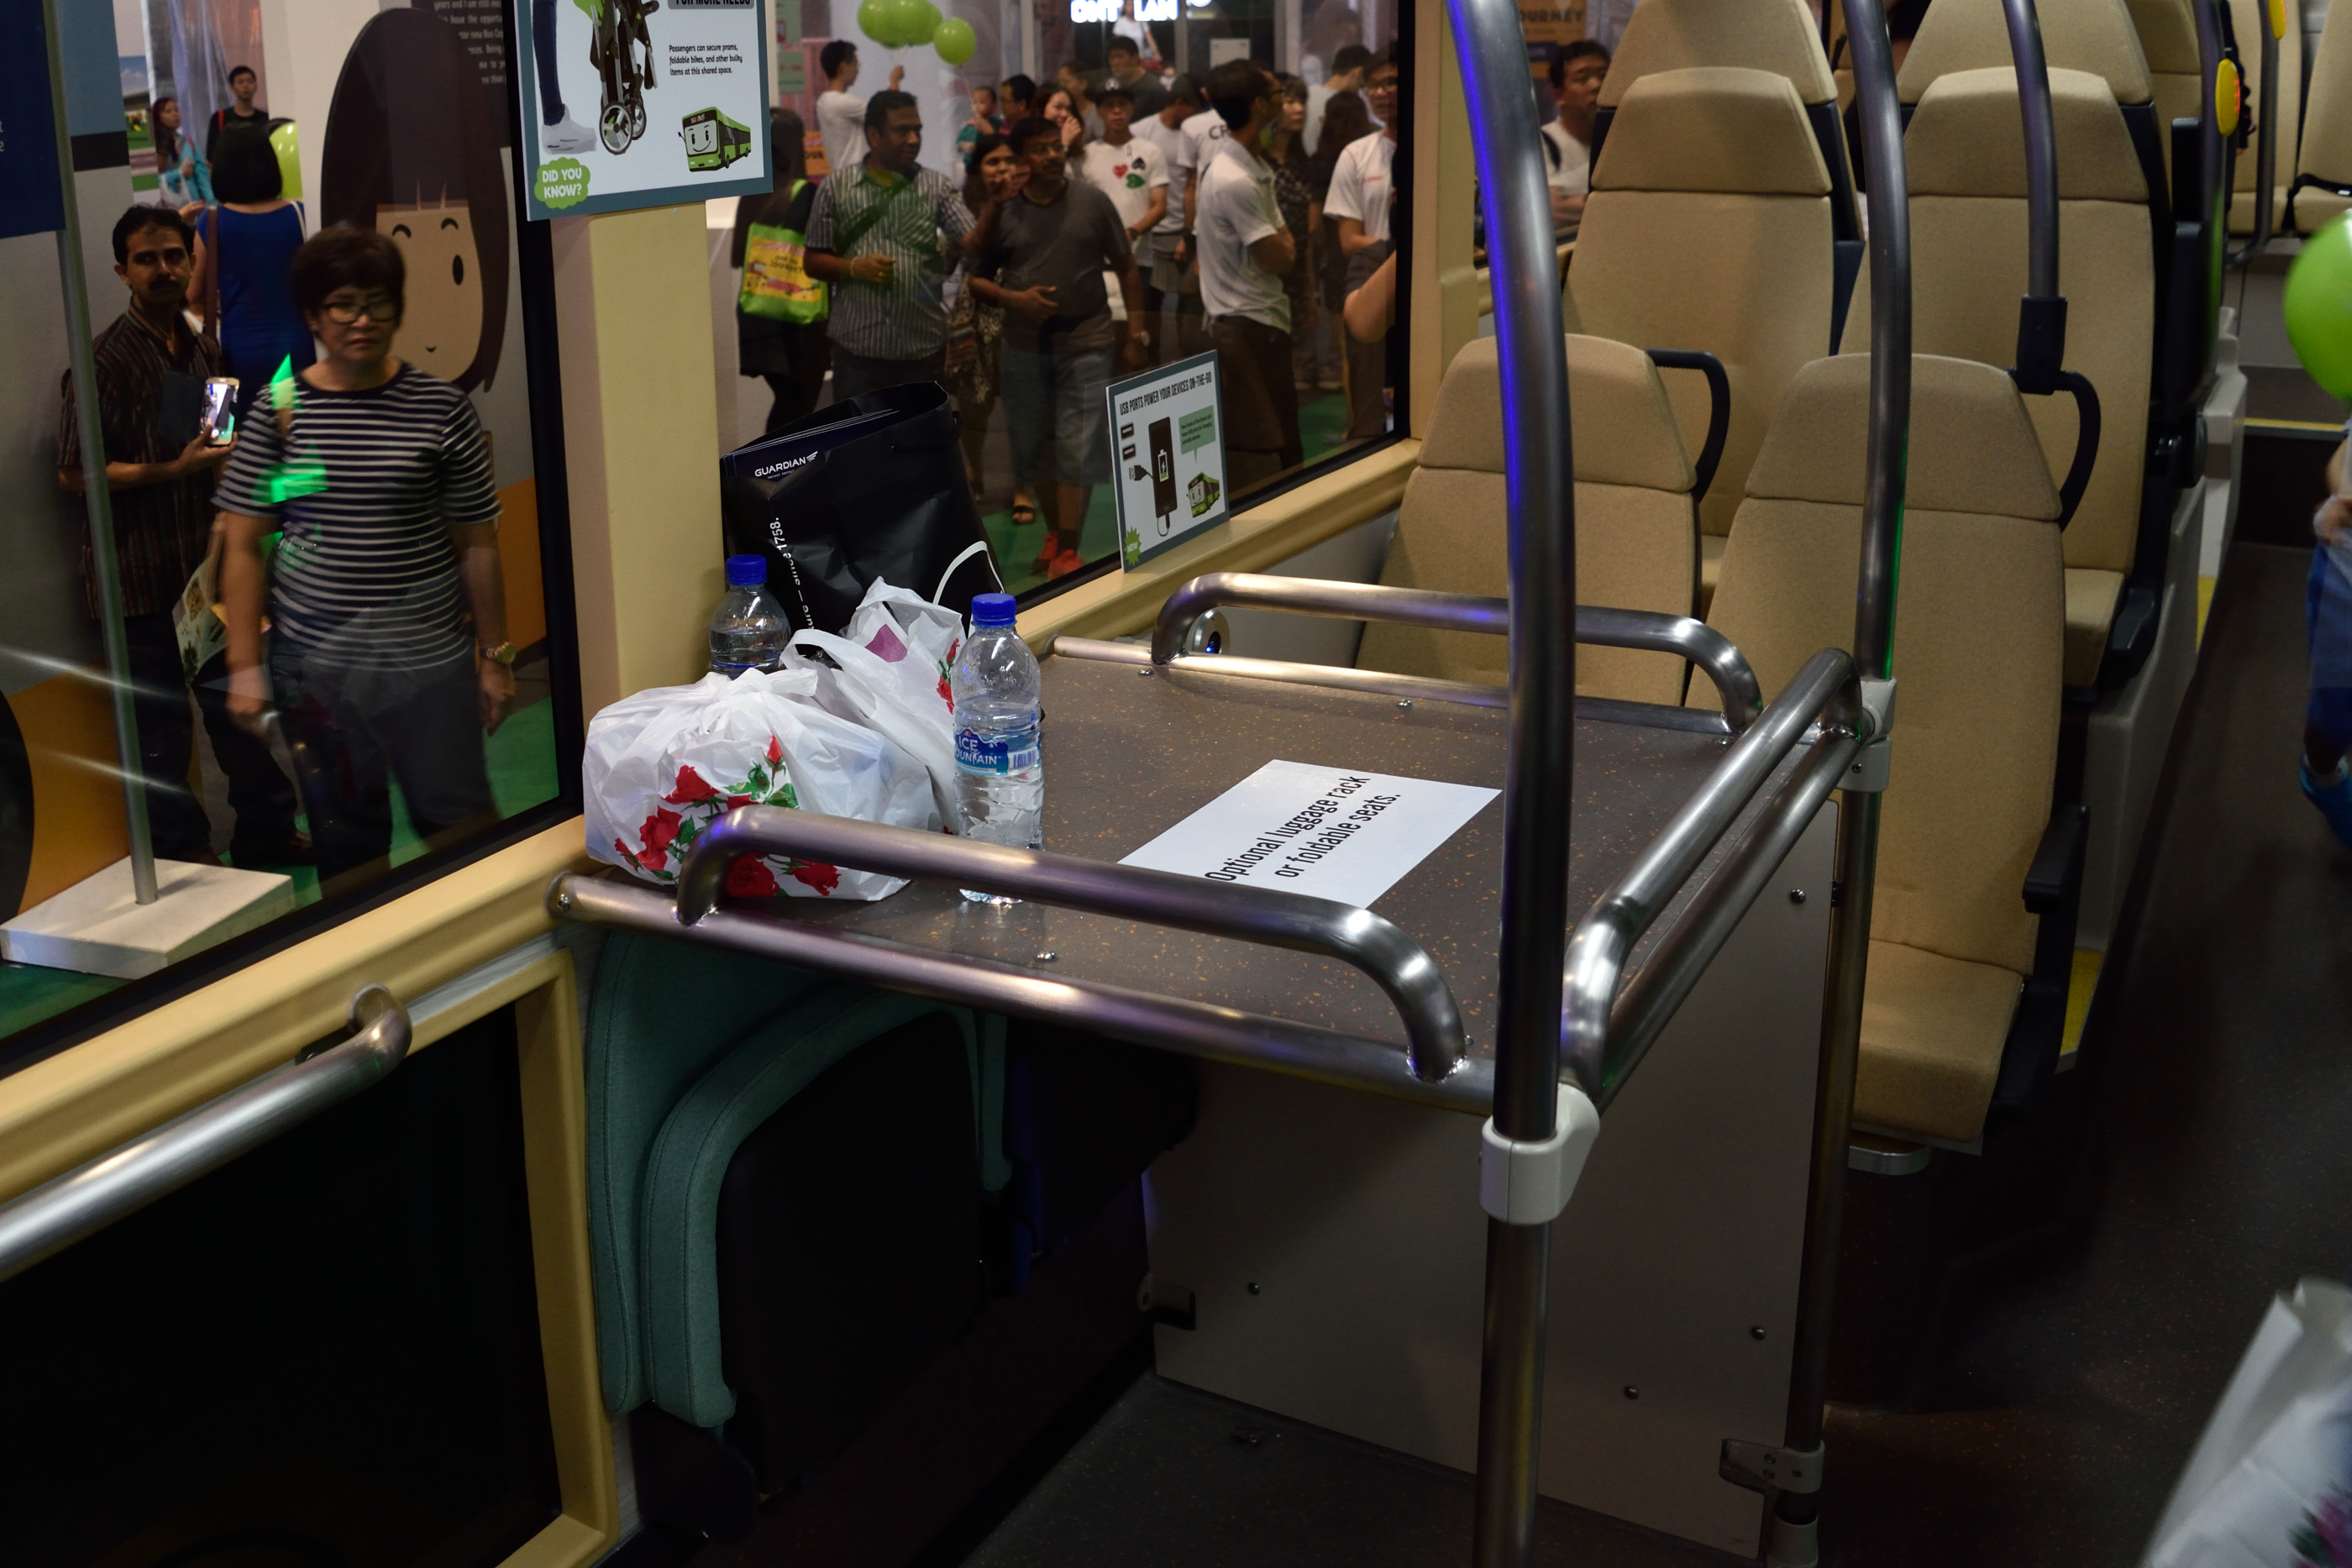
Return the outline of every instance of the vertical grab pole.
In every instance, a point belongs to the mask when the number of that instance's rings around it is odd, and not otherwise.
[[[122,789],[136,904],[155,904],[159,895],[131,677],[100,409],[98,399],[64,77],[57,0],[43,0],[43,20],[63,223],[58,234],[58,264],[65,299],[70,378],[75,398],[86,509]]]
[[[1880,0],[1846,0],[1869,189],[1873,339],[1865,494],[1854,640],[1855,665],[1866,683],[1891,679],[1911,377],[1911,267],[1906,168],[1889,40]],[[1807,1453],[1822,1447],[1855,1075],[1871,918],[1880,810],[1879,794],[1849,790],[1842,795],[1837,851],[1840,895],[1833,907],[1815,1117],[1815,1138],[1786,1434],[1787,1448]],[[1818,1491],[1777,1493],[1768,1531],[1766,1562],[1774,1568],[1800,1568],[1818,1563]]]
[[[2228,257],[2228,266],[2242,267],[2262,253],[2273,236],[2276,173],[2279,47],[2280,35],[2273,27],[2273,21],[2284,26],[2284,8],[2273,9],[2273,0],[2263,0],[2260,45],[2262,75],[2255,127],[2261,138],[2257,152],[2254,227],[2246,246]],[[2233,207],[2234,188],[2224,200]]]
[[[2029,277],[2025,299],[2021,301],[2015,364],[2019,385],[2028,392],[2045,394],[2056,391],[2064,356],[2066,303],[2060,290],[2060,216],[2053,110],[2044,49],[2033,0],[2004,0],[2004,12],[2018,84],[2026,163],[2029,228]]]
[[[1514,0],[1447,0],[1486,209],[1507,445],[1510,587],[1510,690],[1494,1131],[1507,1138],[1538,1143],[1553,1135],[1558,1106],[1563,968],[1567,936],[1573,696],[1574,518],[1570,414],[1560,298],[1537,108],[1520,16]],[[1474,1561],[1483,1568],[1521,1568],[1532,1559],[1543,1373],[1549,1224],[1515,1225],[1489,1217]]]

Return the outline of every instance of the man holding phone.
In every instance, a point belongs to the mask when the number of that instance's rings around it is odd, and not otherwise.
[[[185,669],[172,611],[211,549],[214,482],[236,443],[205,424],[206,383],[226,374],[226,357],[215,339],[189,328],[184,312],[193,271],[193,236],[176,211],[134,204],[113,225],[114,268],[129,291],[128,308],[92,344],[137,724],[155,850],[164,859],[213,862],[209,824],[201,803],[186,788],[194,741]],[[196,695],[237,816],[231,853],[239,864],[298,862],[308,856],[307,841],[296,831],[294,791],[265,746],[228,721],[224,664],[217,654],[196,676]],[[70,377],[64,382],[57,471],[61,489],[79,495],[88,486]],[[85,525],[81,570],[86,611],[96,621],[100,600]]]

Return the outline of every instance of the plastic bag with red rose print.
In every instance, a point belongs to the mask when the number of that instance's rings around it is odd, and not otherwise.
[[[963,620],[954,612],[877,578],[839,636],[808,629],[793,633],[783,662],[785,669],[813,672],[817,677],[816,700],[828,710],[882,732],[916,757],[929,773],[935,799],[950,831],[960,831],[954,747],[953,706],[949,677],[964,634]],[[810,655],[809,649],[824,653],[831,665]]]
[[[651,883],[673,884],[687,851],[725,811],[744,804],[767,804],[937,832],[941,821],[924,766],[886,736],[816,706],[814,675],[802,672],[753,672],[731,679],[714,673],[690,686],[647,689],[601,710],[588,726],[583,768],[588,852]],[[732,897],[787,896],[871,901],[887,897],[906,884],[903,879],[780,856],[739,859],[728,875],[725,891]]]

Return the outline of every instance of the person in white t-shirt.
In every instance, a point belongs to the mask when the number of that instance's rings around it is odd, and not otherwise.
[[[1211,104],[1211,111],[1194,115],[1183,123],[1184,152],[1177,166],[1183,172],[1181,180],[1171,173],[1171,192],[1180,182],[1185,189],[1181,207],[1183,230],[1188,235],[1194,231],[1199,178],[1215,156],[1228,134],[1228,127]]]
[[[1322,208],[1326,216],[1336,221],[1339,251],[1347,259],[1346,290],[1356,290],[1391,252],[1390,217],[1398,146],[1398,67],[1384,50],[1367,68],[1367,97],[1381,129],[1347,145],[1337,158]],[[1351,440],[1379,435],[1386,430],[1387,345],[1382,341],[1365,342],[1350,335],[1345,346],[1349,416],[1347,434]]]
[[[866,155],[865,121],[867,100],[850,92],[860,74],[856,46],[846,39],[835,39],[820,52],[819,62],[827,78],[827,89],[819,95],[815,105],[819,131],[830,174],[855,171]],[[899,90],[904,67],[892,67],[888,80],[889,90]]]
[[[1567,44],[1549,68],[1550,82],[1557,103],[1557,119],[1543,128],[1554,227],[1571,231],[1579,223],[1590,188],[1591,150],[1599,96],[1610,65],[1609,50],[1593,39],[1579,39]]]
[[[1222,65],[1209,77],[1207,99],[1231,133],[1196,180],[1195,234],[1199,250],[1202,296],[1219,363],[1228,483],[1234,494],[1299,464],[1303,455],[1293,373],[1290,308],[1284,280],[1297,262],[1297,246],[1278,208],[1273,172],[1258,152],[1281,111],[1280,88],[1271,73],[1244,60]]]
[[[1139,246],[1167,214],[1169,174],[1164,156],[1153,142],[1133,133],[1129,122],[1134,100],[1127,87],[1115,84],[1104,89],[1095,100],[1105,127],[1103,138],[1085,145],[1082,154],[1084,176],[1110,198],[1127,229],[1131,245]]]
[[[1191,190],[1190,141],[1182,129],[1191,120],[1202,117],[1199,90],[1188,78],[1179,76],[1170,84],[1167,101],[1155,112],[1130,122],[1134,138],[1150,143],[1159,152],[1166,182],[1161,216],[1151,231],[1149,246],[1138,252],[1150,298],[1160,319],[1157,332],[1158,350],[1162,362],[1171,362],[1199,351],[1202,336],[1196,285],[1187,285],[1185,204]]]

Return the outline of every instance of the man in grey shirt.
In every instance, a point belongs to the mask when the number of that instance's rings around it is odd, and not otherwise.
[[[828,177],[818,188],[806,237],[808,272],[832,286],[828,335],[832,342],[834,400],[842,402],[865,392],[944,377],[947,323],[942,291],[974,223],[958,191],[943,175],[918,164],[923,125],[914,99],[902,91],[883,91],[867,102],[864,132],[869,151],[857,168]]]
[[[1057,578],[1084,565],[1080,541],[1093,486],[1111,480],[1111,458],[1104,394],[1118,342],[1102,274],[1107,267],[1118,276],[1130,328],[1124,354],[1130,372],[1149,363],[1150,333],[1143,325],[1142,291],[1123,221],[1107,194],[1084,181],[1071,182],[1058,127],[1040,118],[1018,121],[1008,135],[1027,167],[1025,182],[982,210],[972,243],[974,291],[981,303],[1005,310],[999,364],[1017,483],[1034,486],[1041,452],[1050,444],[1056,483],[1047,494],[1049,531],[1032,573]]]

